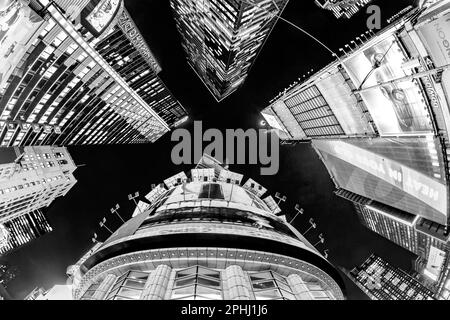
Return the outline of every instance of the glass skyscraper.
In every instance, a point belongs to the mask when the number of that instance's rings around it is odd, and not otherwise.
[[[171,6],[173,10],[177,27],[182,39],[182,45],[187,56],[188,62],[215,98],[219,101],[224,99],[238,89],[245,81],[253,64],[272,30],[278,20],[277,15],[281,15],[289,0],[171,0]]]
[[[157,75],[162,70],[124,7],[123,0],[35,0],[31,1],[7,0],[4,8],[0,8],[0,22],[4,28],[0,34],[1,47],[0,54],[0,146],[114,144],[154,142],[185,118],[186,112]]]

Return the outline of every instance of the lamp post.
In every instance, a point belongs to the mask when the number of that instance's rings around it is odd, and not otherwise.
[[[303,215],[304,213],[304,209],[300,208],[300,205],[297,204],[294,209],[297,211],[296,215],[294,217],[289,223],[290,224],[292,224],[298,216],[299,215]]]
[[[281,195],[278,191],[275,195],[275,199],[276,198],[279,200],[277,204],[279,206],[281,202],[285,202],[287,199],[287,197],[285,196],[281,196]]]
[[[140,213],[142,214],[142,212],[135,199],[139,197],[139,192],[137,192],[133,195],[134,194],[129,194],[128,197],[129,200],[134,202],[135,204],[138,208]]]
[[[324,236],[323,238],[323,234],[320,234],[319,237],[320,240],[315,244],[314,243],[314,247],[316,247],[318,245],[322,243],[322,245],[325,241]]]
[[[99,243],[99,241],[97,239],[98,237],[96,233],[95,232],[92,239],[91,239],[94,244]]]
[[[303,236],[305,236],[310,230],[315,229],[316,229],[317,225],[314,221],[313,218],[310,218],[309,222],[311,226],[303,233]]]
[[[105,222],[106,224],[106,218],[103,218],[103,219],[99,224],[101,228],[104,228],[110,232],[112,236],[113,232],[106,226]]]
[[[324,252],[324,256],[326,260],[327,259],[329,255],[328,251],[329,253],[329,251],[327,248]]]
[[[120,207],[120,205],[118,204],[116,204],[115,208],[111,208],[110,210],[111,214],[116,214],[123,223],[125,223],[125,221],[120,215],[118,212],[118,210]]]

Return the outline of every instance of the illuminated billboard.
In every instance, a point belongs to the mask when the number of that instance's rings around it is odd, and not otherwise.
[[[409,80],[392,83],[388,81],[411,75],[412,71],[401,67],[407,59],[396,39],[392,36],[367,49],[344,62],[344,66],[357,87],[367,88],[381,84],[380,86],[360,93],[381,135],[395,135],[405,133],[425,133],[432,132],[433,128],[424,96],[416,83]]]
[[[92,0],[90,4],[86,6],[82,13],[82,19],[84,24],[93,35],[98,37],[104,33],[108,28],[112,24],[113,20],[118,19],[119,13],[123,6],[122,0],[103,0],[97,1]]]
[[[429,53],[433,60],[434,64],[438,67],[444,66],[450,64],[450,11],[442,16],[434,20],[433,21],[418,28],[422,40],[426,46]]]
[[[44,20],[22,1],[14,0],[6,0],[0,8],[0,92],[2,92],[7,81],[22,58],[34,40],[38,37],[40,29],[45,22]]]
[[[400,162],[393,160],[389,157],[343,141],[323,141],[319,140],[313,142],[315,149],[320,153],[325,164],[338,187],[377,201],[406,212],[421,216],[446,226],[448,213],[447,189],[446,184],[435,177],[431,177]]]
[[[445,163],[441,143],[439,139],[432,136],[416,137],[412,139],[408,137],[382,138],[360,139],[349,139],[345,141],[355,146],[374,153],[378,155],[400,163],[410,168],[445,184],[446,180]]]

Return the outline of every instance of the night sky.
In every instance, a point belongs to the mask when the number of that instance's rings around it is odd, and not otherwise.
[[[36,287],[50,288],[56,284],[64,284],[66,267],[77,261],[92,245],[91,238],[95,231],[103,241],[108,236],[107,232],[99,229],[98,221],[107,216],[107,226],[115,230],[120,224],[118,218],[111,215],[109,209],[119,202],[121,215],[130,218],[133,211],[132,203],[127,200],[127,194],[138,191],[145,196],[151,189],[151,184],[161,183],[164,179],[181,171],[190,170],[191,166],[174,166],[171,161],[171,151],[175,143],[171,141],[171,134],[167,135],[154,144],[130,146],[90,146],[70,147],[69,151],[78,165],[83,165],[75,173],[78,182],[68,195],[55,201],[47,211],[53,232],[2,259],[19,268],[20,272],[17,279],[10,283],[8,290],[17,299],[22,299]],[[163,70],[160,75],[174,95],[190,113],[191,121],[185,124],[186,129],[193,130],[193,120],[202,120],[204,129],[213,128],[222,129],[257,128],[261,119],[259,113],[276,95],[303,74],[313,69],[318,70],[333,60],[330,53],[286,23],[279,21],[253,67],[243,87],[221,103],[217,103],[187,64],[174,23],[168,0],[125,0],[125,4],[158,60]],[[294,212],[294,207],[297,202],[305,209],[305,215],[298,218],[294,225],[302,232],[307,229],[309,217],[313,217],[318,224],[318,229],[306,235],[313,244],[318,241],[318,234],[323,233],[326,239],[320,250],[329,249],[331,263],[349,269],[359,264],[374,252],[406,271],[410,269],[413,255],[366,229],[361,225],[350,203],[333,195],[334,186],[323,164],[308,143],[295,146],[282,146],[280,152],[280,170],[277,176],[260,176],[260,166],[242,166],[234,165],[229,168],[254,179],[266,187],[272,195],[277,191],[289,198],[282,208],[289,218]],[[306,29],[320,39],[335,51],[365,31],[367,16],[364,10],[350,20],[337,19],[329,12],[316,7],[313,0],[291,0],[282,16]],[[412,0],[385,0],[373,2],[382,8],[383,22],[413,2]],[[367,299],[364,295],[349,281],[345,278],[349,299]]]

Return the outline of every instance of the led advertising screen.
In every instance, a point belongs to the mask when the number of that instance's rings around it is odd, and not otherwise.
[[[411,168],[404,164],[363,148],[341,141],[316,141],[312,144],[321,155],[327,168],[339,187],[406,212],[424,217],[428,219],[444,225],[447,223],[448,210],[447,189],[445,183]]]
[[[446,178],[445,166],[442,148],[440,140],[430,135],[425,137],[416,137],[412,139],[408,137],[383,138],[361,139],[349,139],[345,141],[355,146],[374,153],[378,155],[400,163],[427,176],[435,179],[445,184]]]
[[[435,65],[438,67],[444,66],[450,64],[450,11],[444,15],[423,26],[419,27],[419,33]]]
[[[356,87],[366,88],[382,84],[381,86],[360,93],[381,135],[395,135],[405,133],[425,133],[432,132],[433,128],[423,94],[417,84],[409,80],[392,83],[386,83],[392,80],[401,78],[411,74],[410,70],[404,70],[402,66],[407,58],[394,37],[390,37],[349,59],[343,64]]]
[[[2,92],[7,81],[13,72],[15,68],[32,43],[39,34],[40,27],[44,24],[44,20],[22,1],[14,0],[6,0],[0,8],[0,92]]]
[[[111,26],[113,21],[117,18],[118,19],[120,13],[123,6],[123,0],[92,0],[83,10],[81,14],[83,24],[94,36],[99,37]]]

